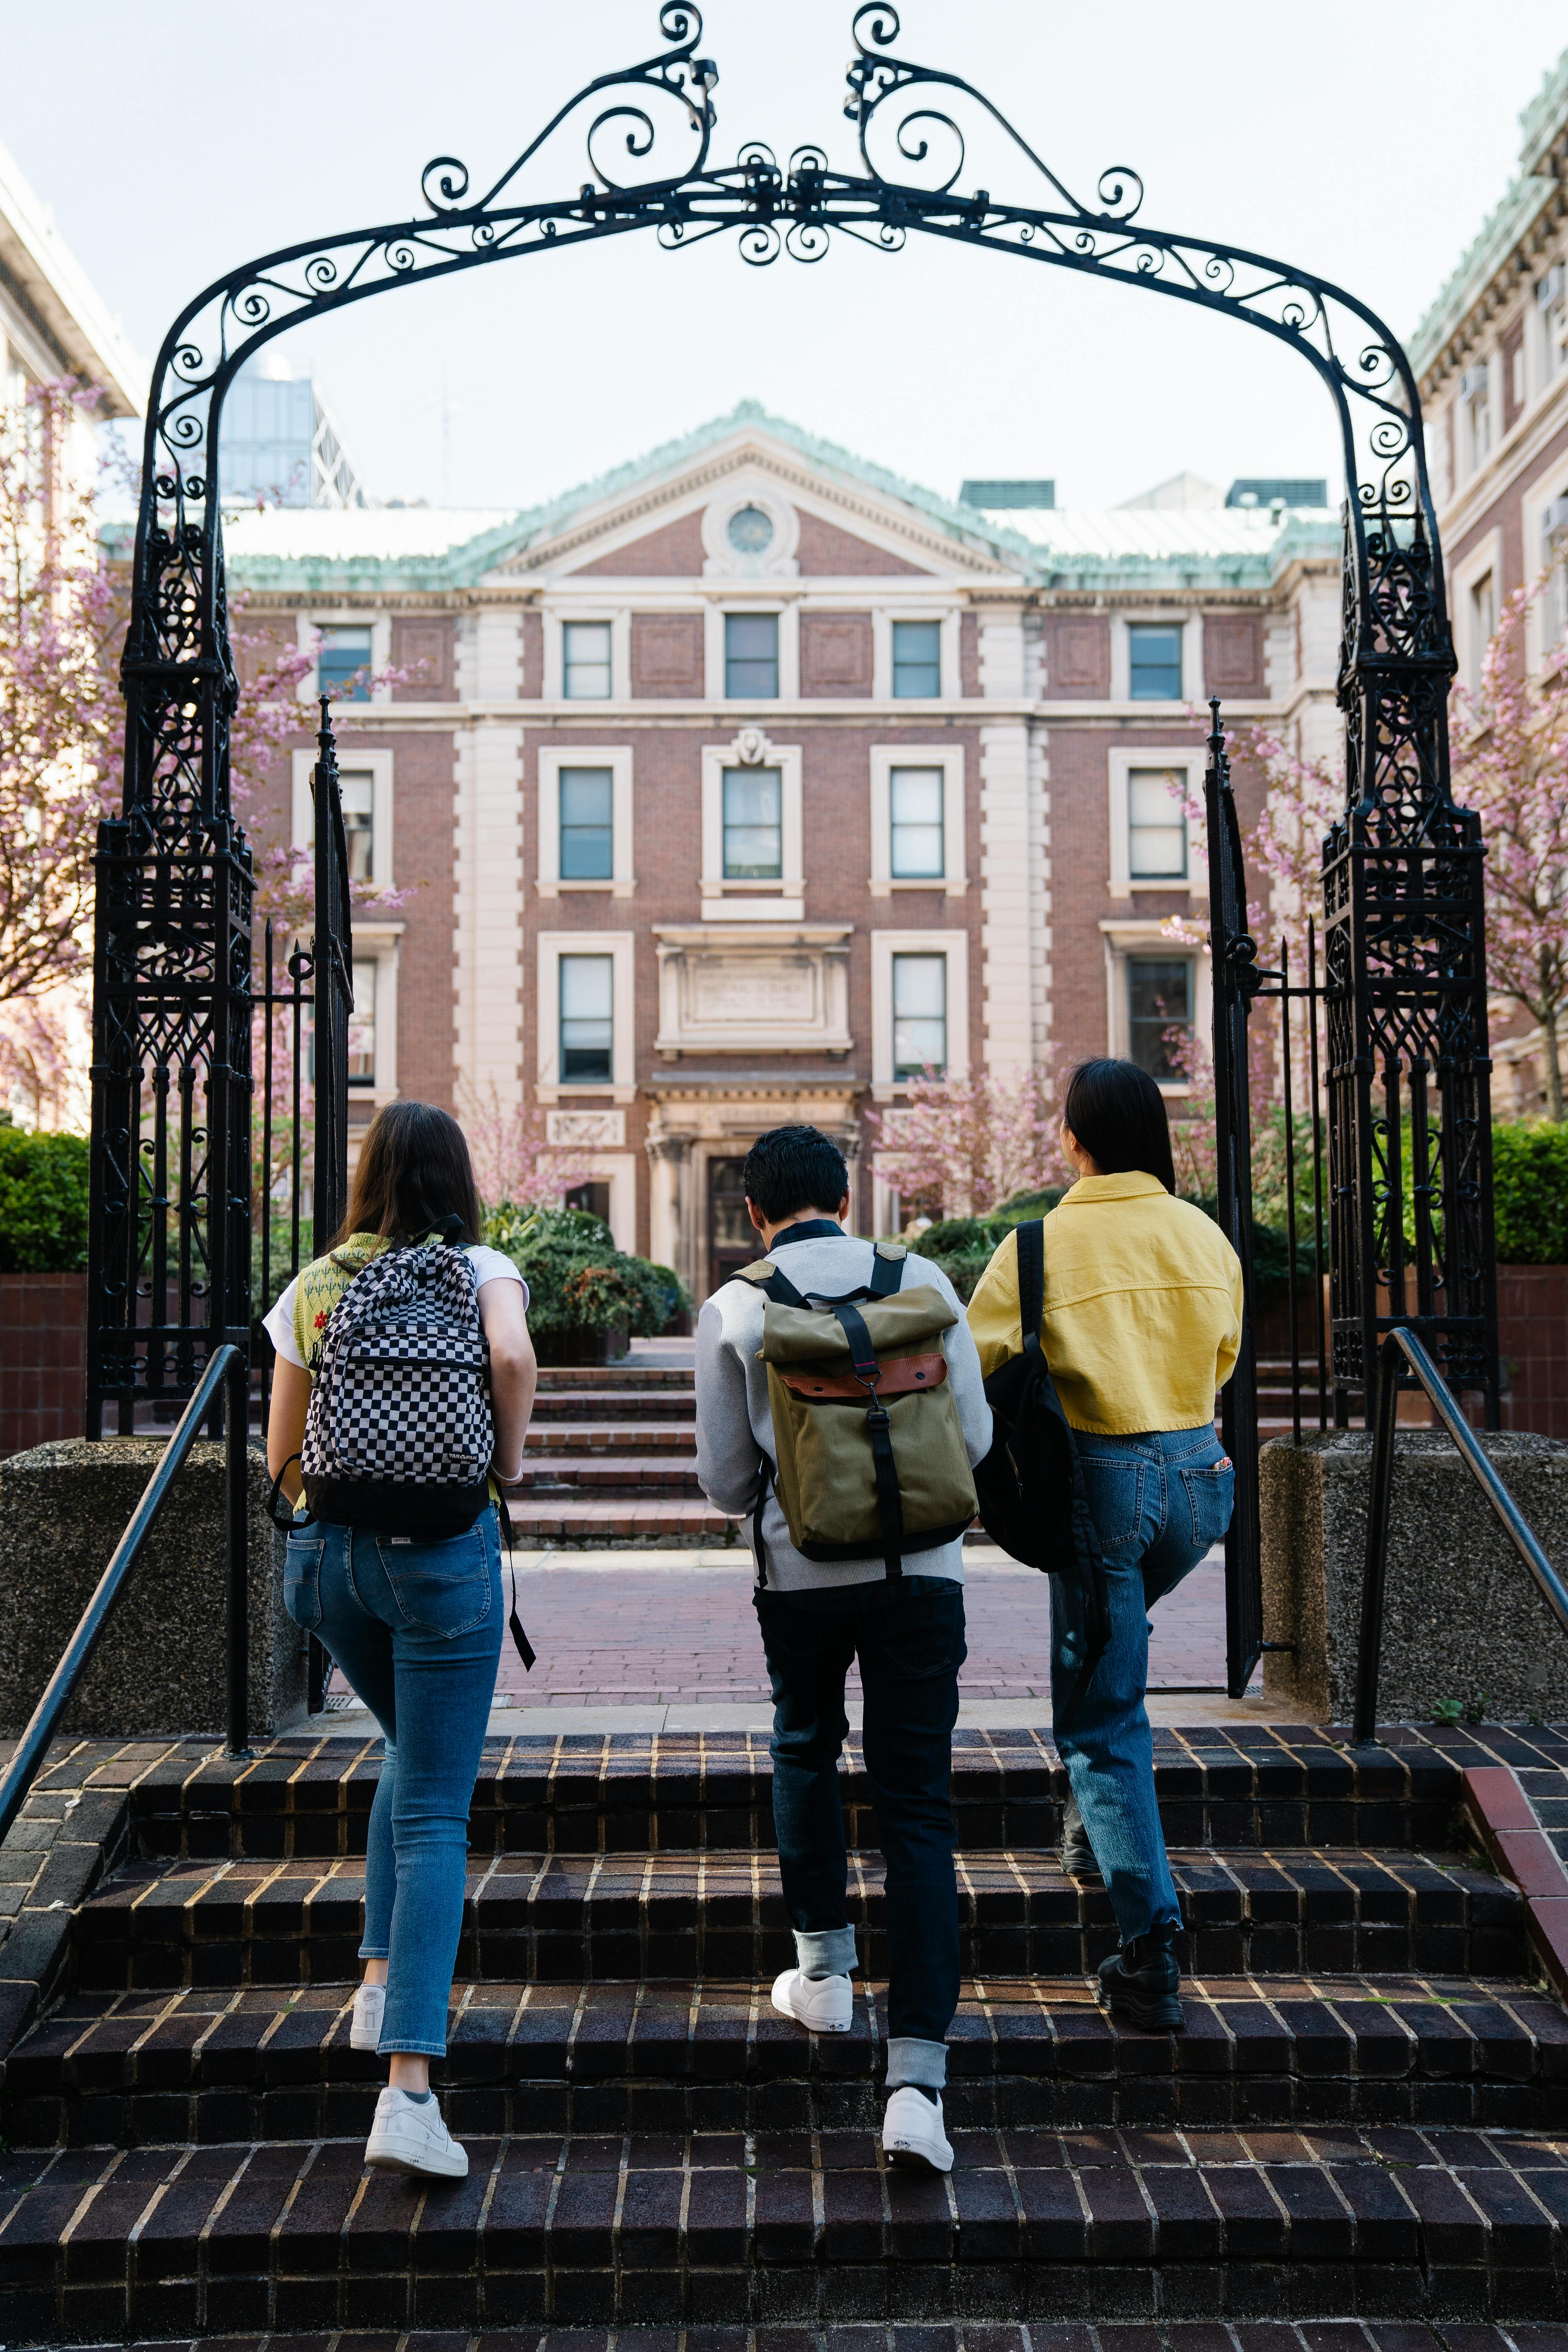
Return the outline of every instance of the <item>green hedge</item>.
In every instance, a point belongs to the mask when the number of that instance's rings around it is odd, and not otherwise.
[[[88,1249],[89,1145],[85,1138],[61,1133],[33,1133],[6,1122],[0,1123],[0,1272],[73,1272],[86,1267]]]
[[[1568,1263],[1568,1122],[1540,1121],[1495,1125],[1492,1136],[1497,1255],[1503,1264],[1555,1265]]]
[[[530,1208],[503,1202],[487,1215],[484,1239],[513,1259],[530,1287],[529,1322],[534,1331],[626,1329],[633,1337],[658,1337],[691,1301],[673,1270],[617,1250],[608,1228],[587,1211]]]

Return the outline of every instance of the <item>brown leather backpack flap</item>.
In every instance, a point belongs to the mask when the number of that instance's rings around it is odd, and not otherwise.
[[[946,1382],[948,1367],[944,1354],[938,1352],[905,1356],[882,1361],[876,1393],[884,1400],[919,1391],[935,1390]],[[868,1388],[851,1372],[827,1372],[817,1370],[784,1370],[775,1366],[775,1373],[791,1393],[807,1402],[839,1401],[868,1402]]]

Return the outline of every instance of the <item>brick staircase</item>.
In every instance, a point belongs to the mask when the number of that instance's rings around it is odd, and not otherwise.
[[[518,2352],[1503,2352],[1561,2347],[1568,2301],[1568,2019],[1531,1978],[1521,1891],[1452,1849],[1463,1773],[1435,1735],[1352,1757],[1313,1730],[1250,1726],[1156,1736],[1158,1785],[1188,1923],[1189,2032],[1178,2041],[1118,2030],[1093,2005],[1087,1979],[1114,1940],[1103,1890],[1063,1878],[1053,1858],[1064,1780],[1048,1741],[1034,1732],[960,1732],[954,1785],[966,1978],[946,2110],[958,2157],[950,2180],[888,2173],[879,2155],[883,1904],[867,1789],[855,1755],[842,1784],[869,1986],[848,2037],[812,2041],[771,2012],[767,1982],[793,1957],[773,1867],[766,1745],[747,1733],[491,1741],[471,1813],[472,1868],[444,2104],[471,2158],[468,2180],[447,2188],[363,2173],[361,2155],[380,2069],[347,2044],[373,1751],[347,1739],[284,1738],[243,1766],[187,1742],[123,1750],[101,1769],[130,1806],[129,1857],[76,1912],[68,1985],[7,2060],[0,2164],[0,2334],[8,2345],[364,2333],[364,2352],[388,2352],[402,2331],[444,2331],[437,2352],[494,2329]]]
[[[522,1478],[508,1491],[509,1507],[519,1544],[687,1546],[731,1542],[743,1525],[709,1505],[697,1482],[694,1377],[690,1363],[640,1361],[592,1368],[541,1368],[538,1397],[526,1443]]]

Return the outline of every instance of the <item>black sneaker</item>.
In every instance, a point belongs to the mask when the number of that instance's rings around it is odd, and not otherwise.
[[[1069,1790],[1064,1804],[1062,1840],[1060,1850],[1060,1864],[1064,1874],[1076,1878],[1100,1877],[1100,1868],[1088,1837],[1077,1801]]]
[[[1142,2031],[1175,2032],[1184,2030],[1184,2016],[1179,1996],[1181,1971],[1173,1947],[1177,1927],[1163,1921],[1100,1963],[1098,1974],[1098,1999],[1117,2016],[1123,2016]]]

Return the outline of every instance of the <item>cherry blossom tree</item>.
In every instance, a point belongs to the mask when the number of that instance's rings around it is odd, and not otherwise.
[[[910,1082],[906,1104],[867,1115],[878,1139],[874,1165],[904,1202],[931,1215],[987,1214],[1018,1192],[1071,1181],[1060,1151],[1056,1081],[1049,1063],[1002,1077],[984,1073],[954,1079],[927,1072]]]
[[[1489,986],[1515,1004],[1540,1027],[1547,1115],[1555,1121],[1564,1118],[1561,1055],[1568,1013],[1568,662],[1549,663],[1535,678],[1528,673],[1522,639],[1528,613],[1542,593],[1545,583],[1539,580],[1510,595],[1482,659],[1478,691],[1455,690],[1462,723],[1453,764],[1454,796],[1479,814],[1486,849],[1487,952]]]
[[[595,1171],[594,1152],[579,1146],[551,1145],[543,1115],[538,1108],[503,1103],[493,1080],[487,1088],[466,1087],[458,1114],[469,1144],[479,1196],[489,1210],[506,1204],[531,1208],[563,1205],[566,1193],[592,1179]]]

